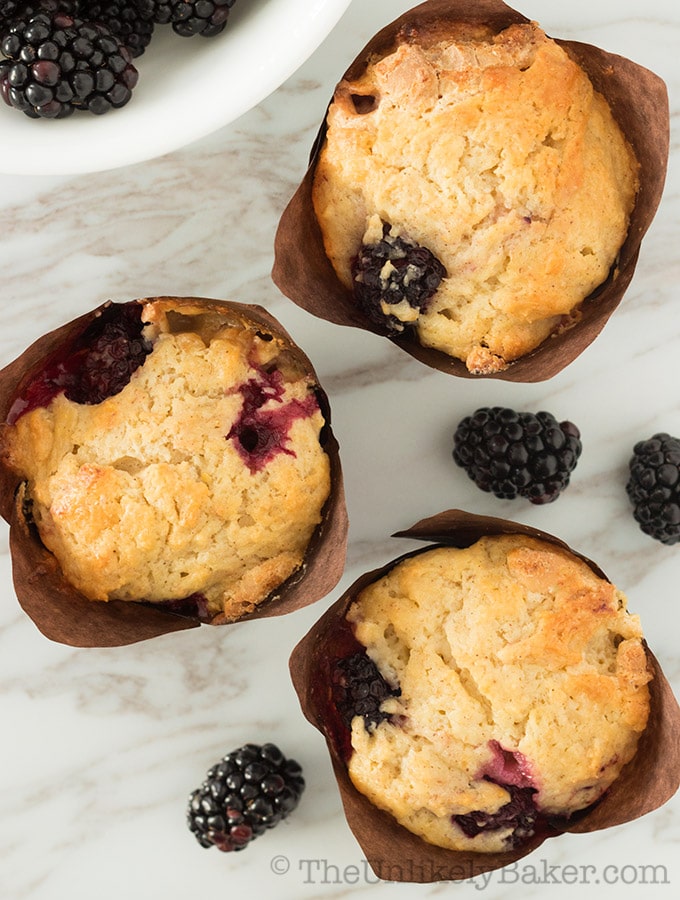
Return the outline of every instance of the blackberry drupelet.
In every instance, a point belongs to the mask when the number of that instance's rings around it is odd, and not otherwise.
[[[186,822],[199,844],[206,849],[213,846],[224,852],[242,850],[254,839],[286,818],[297,806],[305,785],[300,765],[294,759],[287,759],[274,743],[260,745],[249,743],[223,757],[221,761],[209,769],[203,783],[190,795]]]
[[[131,53],[134,58],[141,56],[148,46],[153,35],[155,24],[149,13],[140,7],[136,0],[80,0],[78,9],[80,17],[90,22],[99,22],[109,29]]]
[[[643,532],[666,545],[672,545],[680,541],[680,439],[662,432],[636,444],[629,462],[629,479],[626,486],[627,494],[633,506],[633,515]]]
[[[5,20],[16,14],[17,8],[21,6],[21,0],[0,0],[0,20]]]
[[[173,31],[183,37],[191,37],[197,35],[204,37],[213,37],[221,33],[226,26],[230,11],[236,0],[136,0],[137,6],[157,24],[171,24]]]
[[[346,727],[351,728],[352,719],[357,715],[362,715],[367,731],[391,716],[384,712],[380,708],[385,699],[400,695],[400,689],[391,687],[385,680],[372,660],[363,652],[359,652],[340,660],[335,665],[332,678],[333,701]]]
[[[20,13],[23,6],[21,0],[0,0],[0,29],[3,33],[8,23],[12,21]]]
[[[446,273],[444,266],[428,249],[402,235],[394,234],[390,225],[384,222],[382,239],[376,243],[364,244],[352,265],[354,294],[361,308],[370,320],[382,333],[391,336],[402,333],[408,326],[414,324],[418,314],[424,311]]]
[[[513,499],[520,495],[536,505],[552,502],[567,486],[582,450],[579,430],[573,423],[566,421],[559,423],[549,412],[518,412],[504,407],[484,407],[461,420],[454,434],[453,458],[466,472],[479,488],[503,499]]]
[[[137,70],[132,64],[130,51],[104,26],[57,11],[43,12],[14,21],[0,43],[2,54],[11,63],[4,66],[0,74],[0,92],[6,103],[33,118],[64,118],[78,108],[99,115],[124,105],[129,101],[138,76]]]

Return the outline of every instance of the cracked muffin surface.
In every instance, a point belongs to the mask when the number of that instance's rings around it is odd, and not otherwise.
[[[585,71],[534,23],[511,26],[495,36],[488,28],[460,25],[450,39],[431,42],[409,34],[384,58],[370,60],[362,75],[338,85],[327,116],[327,132],[314,173],[313,201],[326,252],[341,282],[363,302],[363,275],[355,270],[355,259],[380,246],[384,234],[431,253],[446,273],[424,305],[408,303],[408,284],[418,273],[408,274],[395,295],[393,267],[384,270],[381,292],[368,300],[366,314],[374,321],[378,305],[388,326],[412,329],[420,343],[464,361],[470,373],[497,373],[576,320],[580,304],[610,273],[626,235],[638,185],[638,164],[605,99],[595,91]]]
[[[387,686],[377,716],[368,724],[359,713],[352,718],[349,775],[356,788],[405,827],[434,845],[492,853],[518,846],[552,817],[566,817],[598,800],[633,757],[649,713],[648,667],[639,618],[626,610],[626,597],[576,556],[549,543],[522,536],[485,537],[469,548],[437,547],[404,560],[360,593],[346,614],[356,636]]]
[[[2,448],[6,464],[25,479],[25,501],[43,543],[55,555],[68,581],[91,600],[126,600],[170,604],[192,599],[204,616],[222,615],[232,621],[252,611],[300,567],[330,491],[330,465],[320,437],[325,423],[314,383],[298,353],[281,338],[232,314],[184,306],[177,312],[170,302],[141,302],[145,356],[112,396],[78,397],[72,385],[39,402],[45,385],[59,381],[55,375],[38,377],[28,403],[18,401],[16,419],[3,427]],[[114,366],[118,350],[109,340],[107,365]],[[53,370],[74,368],[69,357]],[[79,350],[87,364],[92,347]]]

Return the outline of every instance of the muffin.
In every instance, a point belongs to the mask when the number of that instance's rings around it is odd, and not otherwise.
[[[337,275],[378,329],[390,334],[413,328],[420,343],[462,360],[471,373],[486,374],[502,370],[576,317],[582,301],[606,280],[625,239],[638,187],[638,162],[604,98],[596,91],[584,70],[534,23],[511,25],[497,34],[491,28],[462,24],[444,40],[408,36],[387,56],[371,61],[359,78],[339,83],[328,112],[326,138],[318,158],[312,196],[326,251]]]
[[[135,602],[217,623],[232,622],[254,614],[271,602],[284,584],[301,576],[307,551],[318,537],[328,509],[334,471],[327,402],[305,355],[255,308],[212,301],[161,298],[106,305],[80,322],[13,385],[0,435],[1,464],[6,477],[18,486],[23,517],[75,592],[95,604]]]
[[[639,619],[626,612],[624,596],[575,557],[546,543],[521,536],[483,537],[469,548],[441,547],[407,559],[360,593],[347,612],[347,620],[363,650],[342,665],[336,691],[352,732],[348,771],[353,783],[375,805],[388,811],[400,824],[432,843],[454,850],[501,851],[520,844],[548,819],[566,819],[598,800],[632,758],[649,713],[648,670]],[[371,691],[379,685],[386,699],[364,714],[355,710],[356,681],[365,684],[366,656],[372,665]]]
[[[661,199],[668,156],[668,97],[662,79],[631,61],[583,43],[550,38],[536,23],[497,0],[471,5],[460,0],[429,0],[399,17],[373,36],[338,82],[312,150],[308,170],[281,217],[275,241],[274,281],[291,300],[326,320],[379,333],[423,363],[459,377],[541,381],[560,371],[594,340],[622,298],[634,272],[641,242]]]
[[[400,534],[431,543],[360,577],[299,643],[291,657],[291,673],[304,713],[326,736],[348,820],[376,872],[385,879],[424,881],[466,877],[506,865],[529,853],[549,837],[568,831],[586,831],[622,823],[660,805],[677,790],[680,710],[643,638],[639,617],[627,611],[626,598],[596,566],[550,535],[512,523],[452,510]]]

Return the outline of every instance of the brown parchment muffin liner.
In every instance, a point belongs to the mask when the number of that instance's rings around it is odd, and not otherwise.
[[[574,816],[570,824],[551,834],[537,835],[520,848],[498,854],[448,850],[430,844],[398,824],[392,816],[376,807],[354,787],[333,736],[328,714],[331,703],[329,667],[348,608],[363,588],[377,580],[401,560],[441,545],[466,548],[485,535],[522,534],[547,541],[567,550],[586,562],[599,577],[607,578],[598,566],[552,535],[508,520],[475,515],[454,509],[420,521],[407,530],[393,536],[428,541],[429,547],[402,555],[382,567],[362,575],[323,615],[295,647],[290,658],[290,673],[304,715],[325,737],[348,823],[376,876],[389,881],[428,882],[465,879],[506,866],[530,854],[549,837],[566,832],[588,832],[626,823],[658,808],[673,796],[680,783],[680,708],[654,654],[646,647],[648,661],[653,678],[650,684],[650,713],[647,726],[640,738],[636,754],[602,798],[588,810]]]
[[[35,529],[27,520],[22,507],[23,489],[21,478],[0,460],[0,514],[10,525],[9,540],[14,587],[20,604],[42,633],[53,641],[80,647],[101,647],[125,645],[168,633],[196,627],[202,624],[220,625],[226,623],[221,613],[207,622],[196,617],[178,614],[147,604],[130,601],[93,601],[84,596],[66,580],[56,559],[43,545]],[[269,333],[300,362],[316,388],[316,394],[326,423],[321,435],[323,446],[330,460],[331,491],[323,509],[323,518],[313,535],[301,567],[252,612],[238,620],[284,615],[320,599],[337,584],[344,570],[348,524],[338,444],[331,430],[328,398],[319,383],[311,361],[274,317],[260,306],[203,298],[162,297],[141,299],[133,302],[158,304],[190,314],[213,312],[245,327]],[[50,356],[84,330],[111,302],[107,302],[40,338],[0,372],[0,423],[5,423],[12,404],[23,388],[43,367]]]
[[[669,107],[665,84],[656,74],[625,58],[584,43],[554,39],[588,74],[596,90],[606,98],[613,114],[633,148],[640,165],[640,185],[627,236],[608,279],[583,302],[573,324],[545,340],[540,346],[500,372],[484,375],[470,373],[463,362],[433,348],[422,347],[411,330],[388,339],[426,365],[453,375],[474,378],[494,378],[517,382],[536,382],[548,379],[572,362],[597,336],[621,300],[633,276],[643,236],[652,222],[662,195],[669,151]],[[378,333],[337,277],[327,257],[312,203],[312,184],[318,154],[326,135],[325,117],[312,148],[308,172],[281,216],[275,240],[275,259],[271,277],[282,292],[302,308],[335,324],[358,327]],[[531,21],[499,0],[429,0],[400,16],[373,37],[344,74],[343,79],[354,80],[365,70],[370,57],[382,57],[393,51],[402,38],[445,37],[457,23],[485,24],[500,32],[512,24]]]

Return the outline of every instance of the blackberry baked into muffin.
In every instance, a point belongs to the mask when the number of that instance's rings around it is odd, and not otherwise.
[[[218,623],[234,621],[259,611],[291,577],[303,574],[303,561],[323,522],[332,487],[328,406],[306,357],[262,311],[244,305],[187,299],[162,298],[106,305],[75,328],[15,384],[0,437],[3,472],[18,485],[22,513],[73,589],[91,601],[134,601]]]
[[[550,378],[576,358],[597,336],[621,300],[633,276],[643,238],[655,214],[663,192],[669,145],[668,91],[659,76],[627,59],[581,42],[549,37],[536,23],[499,0],[429,0],[410,9],[373,35],[339,80],[311,150],[308,169],[281,216],[276,235],[272,278],[283,293],[303,308],[331,322],[379,333],[423,364],[460,377],[532,382]]]
[[[377,876],[387,880],[423,882],[464,879],[505,866],[535,851],[546,839],[568,832],[589,832],[621,824],[660,807],[677,791],[680,775],[680,709],[659,664],[643,638],[639,618],[627,611],[626,599],[597,566],[552,535],[510,521],[450,509],[422,521],[394,536],[428,543],[360,576],[299,641],[290,657],[290,672],[304,715],[325,737],[348,824]]]
[[[488,27],[461,23],[445,38],[406,34],[391,53],[371,61],[357,78],[340,82],[328,111],[326,136],[316,164],[312,197],[327,254],[339,278],[377,329],[391,335],[413,327],[420,343],[462,360],[470,373],[487,374],[502,370],[574,319],[583,300],[608,277],[627,234],[638,185],[638,162],[608,105],[579,64],[534,23],[510,25],[499,33]]]

